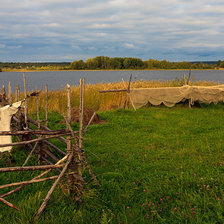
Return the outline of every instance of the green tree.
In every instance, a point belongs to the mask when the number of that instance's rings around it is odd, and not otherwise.
[[[108,61],[108,68],[111,69],[122,69],[123,67],[123,60],[120,59],[122,58],[118,58],[114,57],[116,58],[110,58]]]
[[[71,63],[71,68],[73,69],[82,70],[86,68],[86,65],[84,61],[82,60],[78,60]]]
[[[123,64],[125,69],[130,69],[143,68],[144,64],[142,60],[141,59],[128,57],[129,58],[125,58]]]

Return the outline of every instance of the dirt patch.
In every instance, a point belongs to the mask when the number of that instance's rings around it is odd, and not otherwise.
[[[86,125],[87,125],[91,118],[94,113],[94,110],[91,109],[87,107],[84,107],[83,120],[83,124]],[[71,119],[72,123],[73,122],[79,123],[79,108],[75,107],[76,108],[72,108]],[[100,119],[98,115],[99,114],[96,114],[93,119],[91,123],[92,124],[99,124],[106,123],[106,121]]]

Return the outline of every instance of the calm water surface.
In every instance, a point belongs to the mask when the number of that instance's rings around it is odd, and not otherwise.
[[[37,87],[39,89],[44,89],[45,84],[47,83],[50,90],[63,89],[68,82],[71,85],[78,85],[80,78],[85,77],[87,83],[112,82],[121,81],[122,77],[126,80],[130,79],[129,78],[130,74],[137,75],[137,80],[171,80],[177,78],[181,78],[184,74],[188,75],[188,71],[178,70],[143,70],[139,71],[135,70],[133,71],[127,70],[129,71],[54,71],[32,72],[26,72],[27,89],[31,91]],[[218,82],[224,83],[224,71],[218,70],[195,70],[191,72],[195,81],[202,80],[212,80]],[[21,72],[0,72],[0,86],[4,85],[7,86],[10,80],[14,92],[15,86],[19,84],[23,91],[23,77]]]

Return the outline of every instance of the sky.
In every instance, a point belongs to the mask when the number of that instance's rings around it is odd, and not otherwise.
[[[146,60],[151,58],[159,60],[180,61],[207,61],[224,60],[224,0],[0,0],[0,62],[68,62],[81,59],[85,60],[97,56],[120,57],[134,57]]]

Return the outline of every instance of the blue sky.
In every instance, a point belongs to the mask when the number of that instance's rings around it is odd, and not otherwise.
[[[0,0],[0,61],[28,62],[51,61],[73,61],[79,59],[85,59],[97,56],[122,57],[136,57],[146,60],[150,58],[161,60],[177,61],[216,60],[224,60],[224,24],[223,20],[224,10],[224,0]]]

